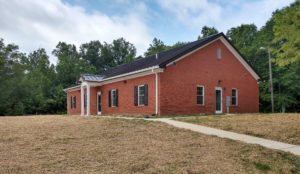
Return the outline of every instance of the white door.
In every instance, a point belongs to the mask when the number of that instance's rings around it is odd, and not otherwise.
[[[215,100],[216,98],[215,103],[215,113],[217,114],[221,114],[222,112],[222,88],[220,87],[216,87],[215,92]]]
[[[102,110],[101,105],[101,92],[98,92],[97,95],[97,115],[101,115],[101,108]]]

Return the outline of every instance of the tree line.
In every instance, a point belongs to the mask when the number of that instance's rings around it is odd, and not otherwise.
[[[112,67],[131,62],[136,59],[136,49],[134,45],[123,38],[120,38],[112,41],[112,43],[101,42],[97,40],[82,44],[78,49],[74,44],[59,41],[52,53],[58,60],[56,65],[50,63],[49,56],[43,48],[37,50],[32,52],[27,55],[19,50],[18,46],[14,44],[5,44],[4,40],[0,38],[0,115],[56,114],[66,113],[66,94],[63,89],[76,84],[80,74],[87,73],[98,74]],[[300,8],[300,1],[298,0],[289,6],[280,10],[275,11],[272,16],[260,30],[253,24],[245,24],[229,29],[225,34],[248,62],[256,71],[261,76],[260,87],[260,108],[262,112],[268,112],[271,110],[270,99],[270,90],[268,68],[268,53],[266,49],[270,49],[272,58],[273,76],[273,85],[275,100],[275,110],[278,112],[300,112],[300,105]],[[173,45],[167,45],[158,38],[154,38],[148,49],[144,54],[145,57],[185,44],[184,42],[178,42]],[[200,39],[219,32],[213,27],[204,26],[198,39]]]

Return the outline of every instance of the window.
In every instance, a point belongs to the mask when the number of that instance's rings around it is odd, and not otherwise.
[[[137,86],[134,87],[134,102],[136,106],[147,106],[148,104],[148,86],[146,83],[145,85],[141,85]]]
[[[138,87],[138,105],[145,105],[145,87],[146,86],[142,85]]]
[[[76,109],[76,96],[71,96],[70,101],[71,109],[74,108]]]
[[[197,85],[197,104],[202,105],[204,105],[204,86],[199,85],[198,87]]]
[[[116,89],[111,89],[113,90],[109,91],[109,106],[112,107],[117,107],[118,105],[118,90]]]
[[[231,103],[231,105],[236,106],[237,106],[238,102],[238,94],[237,89],[232,89]]]
[[[73,101],[72,102],[73,108],[77,109],[76,108],[76,96],[73,96]]]
[[[222,48],[217,48],[216,51],[216,55],[217,59],[221,59],[222,58],[221,49]]]

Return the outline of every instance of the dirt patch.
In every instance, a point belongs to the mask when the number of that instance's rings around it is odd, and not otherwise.
[[[185,173],[189,174],[196,173],[300,173],[300,158],[291,154],[275,151],[254,145],[250,145],[234,141],[211,136],[204,135],[183,129],[178,129],[162,123],[140,120],[133,120],[102,118],[86,118],[75,116],[70,117],[64,116],[47,116],[43,117],[8,117],[0,118],[0,152],[1,156],[0,165],[0,173]]]

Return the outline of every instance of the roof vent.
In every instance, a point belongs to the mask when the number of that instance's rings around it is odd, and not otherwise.
[[[158,54],[156,52],[156,59],[158,59]]]

